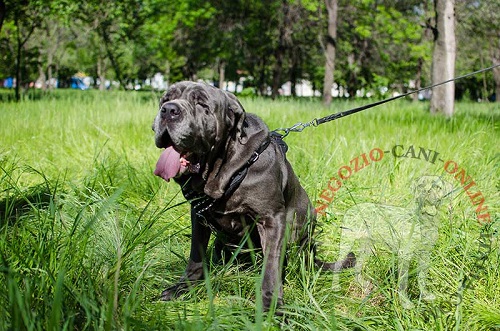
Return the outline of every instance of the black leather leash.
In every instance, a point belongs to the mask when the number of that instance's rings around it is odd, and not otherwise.
[[[280,128],[273,131],[278,132],[284,132],[280,135],[284,138],[291,132],[302,132],[306,128],[310,126],[316,127],[321,124],[329,122],[355,113],[384,104],[388,102],[408,96],[422,91],[431,89],[436,87],[442,85],[458,80],[484,72],[488,71],[500,66],[499,64],[488,67],[460,76],[438,83],[402,94],[397,96],[386,99],[366,105],[358,107],[345,111],[338,112],[318,119],[316,118],[309,122],[304,123],[300,122],[295,124],[288,128]]]

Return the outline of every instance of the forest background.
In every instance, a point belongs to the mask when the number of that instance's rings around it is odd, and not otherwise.
[[[160,72],[168,83],[184,79],[213,81],[216,86],[225,86],[226,81],[241,83],[246,93],[279,97],[283,83],[289,82],[292,96],[296,93],[295,86],[305,80],[317,91],[324,91],[325,77],[325,56],[334,48],[334,73],[326,73],[332,76],[340,97],[372,96],[382,97],[431,84],[432,47],[437,37],[436,8],[434,1],[363,0],[357,1],[337,0],[319,1],[315,0],[221,1],[174,0],[170,1],[156,0],[75,1],[63,0],[0,0],[0,79],[15,76],[20,83],[17,98],[38,80],[41,90],[52,88],[56,78],[58,87],[68,87],[72,77],[77,74],[93,77],[94,87],[104,89],[110,87],[98,82],[113,81],[122,89],[147,88],[144,83]],[[464,0],[446,1],[454,3],[456,46],[456,76],[500,63],[500,4],[495,1]],[[500,67],[492,71],[456,82],[456,99],[466,98],[474,100],[494,99],[500,88]]]

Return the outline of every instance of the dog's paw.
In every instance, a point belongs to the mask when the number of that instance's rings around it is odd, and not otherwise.
[[[162,301],[170,301],[177,298],[188,291],[188,287],[186,284],[180,283],[179,283],[168,288],[161,293],[159,300]]]
[[[430,302],[436,300],[436,295],[430,292],[426,291],[421,291],[421,298],[422,300]]]
[[[274,310],[274,316],[279,317],[280,317],[284,316],[284,312],[280,309],[278,308]],[[266,311],[266,312],[270,312],[268,311],[270,310]]]
[[[406,293],[400,291],[399,293],[399,297],[400,303],[403,308],[407,310],[411,310],[411,309],[415,308],[415,306],[411,301],[407,295]]]
[[[263,306],[263,312],[266,313],[273,311],[275,316],[283,316],[283,312],[279,309],[283,304],[283,299],[278,297],[276,301],[277,302],[273,302],[276,298],[273,298],[272,292],[268,292],[263,294],[262,300]]]

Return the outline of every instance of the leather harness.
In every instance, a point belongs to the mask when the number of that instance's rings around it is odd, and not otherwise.
[[[197,216],[202,220],[203,224],[208,226],[213,230],[217,231],[211,223],[207,221],[207,213],[209,213],[216,202],[220,200],[228,199],[236,190],[245,178],[251,165],[253,165],[259,158],[261,154],[265,151],[272,141],[276,142],[285,157],[288,147],[284,141],[282,135],[272,130],[266,138],[247,161],[231,178],[226,188],[222,197],[218,199],[214,199],[203,193],[196,192],[189,184],[189,182],[184,185],[182,189],[183,195],[190,203]]]

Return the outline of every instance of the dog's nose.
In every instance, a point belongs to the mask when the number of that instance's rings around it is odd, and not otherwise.
[[[177,104],[173,103],[165,103],[161,108],[161,114],[162,118],[164,118],[168,120],[173,120],[178,119],[181,113],[181,110]]]

